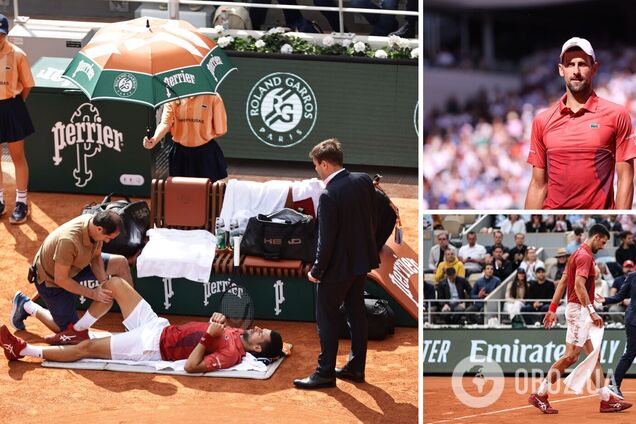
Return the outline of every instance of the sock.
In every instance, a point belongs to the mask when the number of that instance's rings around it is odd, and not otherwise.
[[[24,191],[18,190],[16,188],[16,203],[19,202],[23,202],[21,203],[27,204],[27,190],[22,190]]]
[[[88,330],[97,320],[97,318],[93,317],[87,310],[86,312],[73,326],[73,328],[77,331],[81,331]]]
[[[27,344],[25,348],[18,355],[34,357],[38,358],[42,358],[43,354],[43,350],[42,347],[29,344]]]
[[[27,301],[23,306],[24,310],[30,315],[34,317],[36,316],[37,311],[41,309],[41,306],[36,303],[32,301]]]
[[[545,395],[548,392],[550,383],[549,382],[547,378],[545,378],[542,382],[538,389],[537,394],[541,396]]]
[[[609,401],[610,397],[610,391],[608,387],[606,386],[603,387],[598,390],[599,398],[603,401]]]

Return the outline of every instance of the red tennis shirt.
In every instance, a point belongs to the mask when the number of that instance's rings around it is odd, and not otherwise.
[[[613,182],[616,162],[628,161],[636,156],[636,147],[630,115],[624,107],[601,98],[593,92],[583,107],[575,113],[565,105],[566,95],[553,105],[536,116],[533,122],[528,163],[538,168],[546,169],[548,180],[547,195],[543,205],[544,209],[614,209],[614,197]]]
[[[163,329],[160,339],[160,350],[162,359],[170,361],[187,359],[199,342],[201,338],[207,330],[209,323],[205,322],[189,322],[181,325],[171,325]],[[204,363],[209,371],[229,368],[241,362],[245,352],[241,339],[243,333],[242,329],[226,327],[223,331],[223,334],[213,339],[213,342],[206,351],[206,356],[204,356]]]
[[[591,249],[587,244],[583,243],[570,257],[566,267],[567,277],[567,303],[571,302],[581,304],[581,303],[575,291],[575,282],[576,276],[580,276],[586,278],[585,286],[587,290],[590,302],[594,302],[594,297],[595,279],[596,275],[595,270],[595,263]]]

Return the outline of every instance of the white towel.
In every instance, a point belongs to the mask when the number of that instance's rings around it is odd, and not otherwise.
[[[284,207],[289,191],[290,181],[273,180],[264,183],[249,181],[240,181],[232,178],[227,184],[220,216],[224,220],[225,228],[229,230],[230,218],[238,218],[239,227],[243,232],[246,227],[248,219],[259,214],[268,214],[279,211]]]
[[[303,200],[308,198],[312,199],[314,206],[314,210],[317,211],[320,196],[325,187],[324,181],[315,178],[296,181],[292,181],[292,201],[298,201]]]
[[[158,371],[162,370],[185,371],[184,368],[186,360],[170,361],[136,361],[122,360],[85,358],[76,362],[93,363],[111,363],[136,366],[146,366],[151,367]],[[267,366],[258,360],[252,355],[250,353],[246,353],[241,362],[238,364],[224,370],[225,371],[250,371],[267,372]]]
[[[205,230],[183,230],[160,228],[155,228],[147,231],[149,240],[137,260],[137,277],[143,277],[156,276],[164,278],[185,278],[198,282],[208,282],[210,276],[215,255],[216,243],[216,236]]]
[[[591,326],[589,333],[589,339],[591,340],[593,347],[593,351],[565,378],[564,383],[577,394],[581,394],[587,382],[591,377],[596,365],[599,356],[603,338],[604,331],[604,327],[600,327],[593,325],[591,318],[589,315],[584,324]]]

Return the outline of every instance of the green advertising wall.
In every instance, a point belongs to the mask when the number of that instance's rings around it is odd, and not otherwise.
[[[301,161],[310,166],[308,152],[318,142],[331,137],[338,137],[344,143],[345,163],[418,168],[416,123],[417,93],[417,64],[380,63],[376,61],[354,62],[328,58],[322,60],[243,55],[231,57],[238,69],[227,77],[220,89],[228,115],[228,133],[217,140],[227,158]],[[36,85],[26,102],[37,131],[26,140],[26,152],[31,171],[29,186],[34,191],[106,194],[112,192],[133,196],[149,196],[151,179],[165,172],[165,146],[148,151],[141,146],[148,120],[149,109],[144,106],[126,102],[106,100],[91,102],[71,83],[60,78],[71,59],[44,57],[31,66]]]
[[[458,363],[468,357],[475,366],[482,364],[476,357],[486,357],[500,365],[504,373],[513,373],[523,369],[527,371],[538,370],[545,372],[564,353],[566,329],[542,329],[520,329],[516,330],[498,329],[481,329],[477,330],[459,329],[424,329],[423,348],[424,374],[451,374]],[[625,349],[626,341],[625,330],[615,329],[605,329],[600,356],[603,370],[614,369],[618,363]],[[632,365],[627,375],[636,375],[636,365]],[[580,359],[585,357],[583,352]]]

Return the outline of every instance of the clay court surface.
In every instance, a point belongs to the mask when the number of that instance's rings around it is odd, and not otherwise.
[[[365,385],[338,381],[336,388],[310,392],[293,389],[293,378],[306,376],[313,371],[319,347],[315,323],[265,322],[255,324],[280,330],[285,340],[294,344],[293,356],[287,358],[271,379],[262,381],[218,378],[184,377],[99,371],[80,371],[49,369],[41,367],[38,359],[8,363],[0,357],[0,423],[71,423],[83,421],[93,423],[138,423],[206,421],[283,423],[356,422],[383,422],[416,423],[418,414],[418,341],[416,328],[397,328],[395,335],[382,342],[369,342]],[[31,296],[36,290],[26,281],[27,269],[41,243],[48,233],[80,212],[83,205],[93,201],[100,201],[103,196],[44,193],[28,193],[33,216],[26,224],[17,227],[8,223],[8,214],[0,218],[0,322],[8,324],[12,296],[18,288]],[[401,209],[406,241],[417,250],[417,180],[405,185],[400,177],[386,178],[385,188]],[[230,166],[230,176],[260,181],[277,178],[292,178],[292,172],[266,176],[262,171],[234,166]],[[41,344],[48,330],[33,318],[28,318],[26,331],[17,333],[31,343]],[[15,188],[13,165],[5,160],[2,164],[5,191],[9,212],[13,207]],[[97,330],[122,331],[121,318],[112,312],[96,324]],[[341,341],[338,363],[345,363],[349,346],[347,341]],[[308,162],[303,174],[293,174],[295,178],[314,177],[312,165]],[[166,316],[173,324],[192,320],[184,316]]]
[[[439,423],[501,424],[506,423],[569,423],[584,424],[599,423],[626,424],[636,422],[636,408],[632,408],[618,413],[599,413],[599,402],[598,395],[588,392],[581,395],[558,393],[549,395],[550,404],[560,412],[555,415],[546,415],[526,402],[531,391],[517,393],[516,387],[532,387],[531,380],[516,383],[514,377],[506,377],[503,392],[499,400],[486,408],[472,408],[467,406],[458,399],[453,390],[450,377],[433,377],[425,376],[423,381],[424,387],[424,423],[434,424]],[[636,403],[636,379],[625,379],[621,388],[627,402]],[[470,377],[465,377],[462,382],[466,392],[475,397],[479,396],[477,388],[472,382]],[[482,389],[484,394],[490,391],[494,384],[491,380]]]

